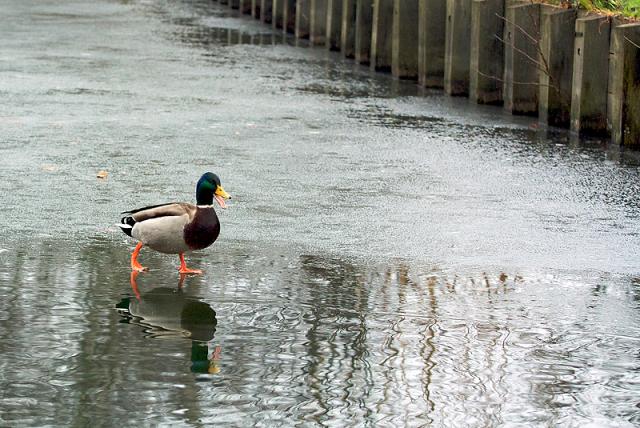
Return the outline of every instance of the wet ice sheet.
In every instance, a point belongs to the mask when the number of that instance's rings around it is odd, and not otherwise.
[[[203,277],[188,278],[180,285],[175,260],[150,254],[145,258],[152,271],[137,277],[135,292],[130,287],[129,270],[122,264],[122,245],[99,237],[82,247],[61,252],[56,240],[2,257],[2,323],[9,327],[0,343],[2,353],[3,421],[13,426],[35,421],[40,425],[84,425],[95,418],[160,423],[253,425],[298,422],[393,426],[404,425],[481,426],[505,424],[637,424],[638,281],[612,276],[578,276],[531,272],[460,272],[441,266],[392,261],[381,264],[360,264],[341,259],[255,246],[221,244],[216,257],[194,256],[193,263],[210,268]]]
[[[250,19],[230,17],[227,10],[207,2],[75,2],[4,3],[0,33],[0,177],[2,233],[0,260],[2,398],[0,412],[8,425],[83,424],[94,418],[188,425],[270,421],[349,422],[396,426],[406,420],[443,425],[637,423],[638,253],[638,164],[633,156],[530,129],[531,120],[508,117],[498,109],[478,107],[372,73],[321,49],[305,49]],[[129,304],[137,300],[127,270],[131,242],[113,226],[121,210],[171,200],[192,200],[195,179],[205,170],[217,171],[234,200],[231,208],[220,214],[223,226],[220,241],[211,249],[190,257],[207,275],[187,280],[180,293],[175,259],[142,252],[152,272],[138,278],[140,300],[171,314],[159,301],[176,293],[176,307],[198,301],[216,311],[214,339],[194,343],[177,315],[162,320]],[[100,169],[110,172],[106,181],[95,178]]]

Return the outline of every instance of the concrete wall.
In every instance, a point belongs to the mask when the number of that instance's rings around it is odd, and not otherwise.
[[[616,19],[520,0],[220,0],[231,7],[273,23],[274,28],[282,27],[284,32],[295,32],[297,38],[310,38],[311,44],[322,44],[376,70],[392,71],[395,77],[417,79],[425,87],[443,87],[449,95],[467,95],[476,103],[501,104],[511,113],[538,116],[541,124],[569,128],[576,133],[586,135],[610,135],[614,142],[629,146],[640,147],[640,24],[629,24]]]

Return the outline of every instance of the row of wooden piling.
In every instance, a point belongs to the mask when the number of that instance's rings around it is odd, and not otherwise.
[[[640,147],[640,24],[566,8],[558,8],[527,0],[217,0],[301,39],[308,39],[310,44],[324,46],[375,70],[391,73],[398,78],[415,80],[424,87],[441,88],[451,96],[466,96],[476,103],[501,105],[512,114],[536,116],[541,124],[568,128],[583,136],[609,136],[615,144]]]

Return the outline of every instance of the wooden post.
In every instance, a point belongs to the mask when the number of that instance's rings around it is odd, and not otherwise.
[[[450,95],[464,96],[468,95],[469,87],[470,55],[471,15],[471,0],[447,0],[447,12],[445,54],[444,85],[445,92]]]
[[[447,0],[420,0],[419,8],[419,41],[418,45],[419,69],[419,75],[418,79],[420,84],[426,87],[443,88],[444,84],[444,68],[446,25],[446,11]]]
[[[583,133],[607,135],[607,96],[609,67],[610,21],[608,17],[600,16],[589,16],[576,20],[572,87],[571,118],[571,130],[579,134]]]
[[[357,0],[356,17],[355,57],[357,62],[363,64],[370,64],[371,35],[372,31],[372,0]]]
[[[324,45],[326,40],[327,7],[327,0],[310,0],[310,32],[309,38],[312,45]]]
[[[612,138],[614,143],[632,147],[640,147],[640,24],[635,23],[616,26],[612,31],[610,51],[608,123]]]
[[[406,79],[418,79],[419,55],[418,49],[419,27],[419,0],[394,0],[393,17],[392,50],[392,72],[395,77]]]
[[[392,61],[393,27],[393,16],[394,0],[373,0],[372,18],[370,64],[372,69],[380,71],[391,71]]]
[[[330,50],[340,50],[342,22],[342,14],[343,10],[342,0],[327,0],[326,36],[326,47]]]
[[[356,0],[343,0],[342,21],[340,47],[343,56],[347,58],[355,58],[355,47],[356,25]]]
[[[505,109],[513,114],[538,115],[539,75],[538,52],[540,5],[536,4],[523,4],[506,7],[505,40],[505,67],[503,93]]]
[[[542,10],[541,17],[540,64],[544,68],[540,75],[539,98],[539,119],[541,123],[559,127],[569,127],[570,119],[574,48],[576,11],[572,9],[547,8]]]
[[[474,0],[472,6],[471,31],[469,97],[472,101],[482,104],[502,104],[502,95],[504,67],[504,44],[502,40],[504,32],[504,0]]]

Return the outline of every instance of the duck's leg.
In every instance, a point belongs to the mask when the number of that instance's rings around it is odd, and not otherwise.
[[[147,267],[143,267],[137,260],[137,258],[142,247],[143,247],[143,243],[139,242],[133,252],[131,258],[131,269],[134,271],[141,272],[146,271],[149,269]]]
[[[184,257],[184,253],[180,253],[179,256],[180,257],[181,265],[179,269],[179,273],[182,274],[202,274],[201,270],[187,268],[186,263]]]

